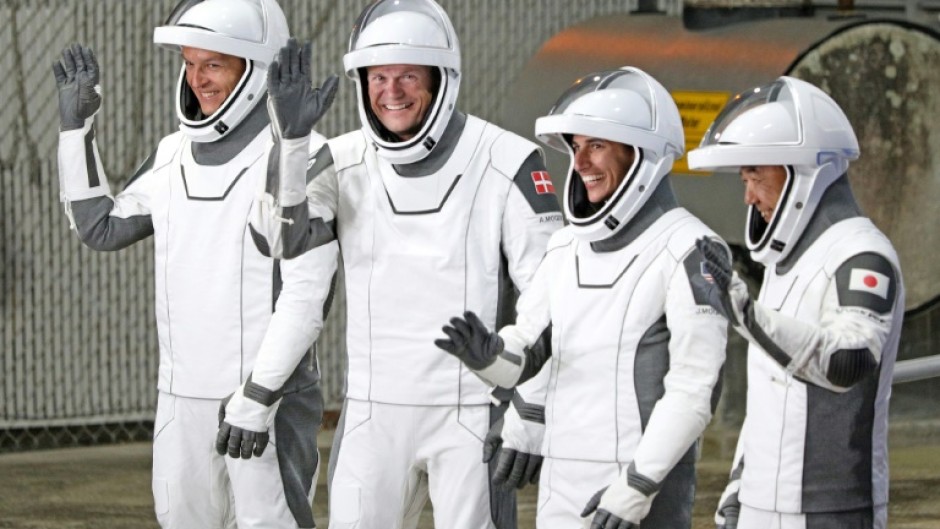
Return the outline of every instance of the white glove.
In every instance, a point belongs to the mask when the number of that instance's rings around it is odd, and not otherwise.
[[[516,394],[503,419],[502,436],[503,440],[495,472],[492,479],[494,484],[520,489],[527,484],[536,484],[539,479],[543,457],[540,453],[545,428],[544,417],[544,406],[527,404]]]
[[[650,483],[649,479],[639,474],[632,462],[627,470],[619,476],[612,484],[597,492],[588,502],[581,514],[582,518],[594,514],[589,529],[638,529],[642,520],[646,517],[650,510],[652,502],[659,488],[659,484]]]
[[[274,392],[252,382],[250,378],[233,394],[221,402],[219,414],[219,430],[216,441],[216,450],[221,455],[227,453],[234,458],[250,459],[253,455],[257,458],[261,456],[269,441],[269,430],[272,426],[281,398],[280,392]]]

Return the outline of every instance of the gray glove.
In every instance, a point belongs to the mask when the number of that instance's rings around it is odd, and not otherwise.
[[[276,129],[284,139],[295,139],[307,136],[331,105],[338,87],[338,76],[330,75],[320,88],[312,88],[310,63],[311,55],[311,45],[308,41],[302,48],[296,39],[291,38],[285,47],[281,48],[278,58],[271,63],[268,74],[269,113]]]
[[[732,479],[721,496],[719,502],[719,506],[716,512],[715,517],[716,529],[736,529],[740,512],[740,502],[738,498],[738,494],[740,486],[740,479]]]
[[[733,270],[727,249],[719,241],[704,237],[696,240],[696,246],[704,259],[705,268],[713,278],[713,282],[709,283],[699,276],[692,279],[697,285],[703,288],[707,295],[707,302],[734,326],[739,326],[740,322],[737,317],[735,302],[732,298],[731,291],[733,283]]]
[[[465,311],[463,318],[455,317],[450,320],[450,325],[442,328],[448,339],[438,339],[434,341],[436,346],[460,359],[466,366],[475,371],[482,370],[492,365],[503,351],[504,345],[502,338],[497,334],[489,331],[484,323],[471,311]]]
[[[502,449],[499,453],[499,459],[497,463],[497,467],[492,479],[493,483],[508,488],[520,489],[529,484],[538,484],[540,477],[540,472],[544,456],[510,449]]]
[[[501,442],[496,468],[493,474],[492,482],[503,487],[520,489],[528,484],[538,484],[543,458],[540,453],[545,428],[544,415],[544,406],[527,404],[517,394],[501,420],[501,428],[497,432]],[[525,410],[521,416],[520,410]]]
[[[272,427],[281,396],[280,392],[274,392],[252,382],[250,377],[234,394],[224,399],[220,404],[219,417],[219,427],[215,447],[220,456],[227,454],[234,458],[250,459],[252,456],[261,457],[269,441],[269,429]]]
[[[80,129],[84,126],[85,120],[93,116],[100,107],[101,101],[99,81],[99,68],[94,54],[92,50],[76,43],[64,49],[60,60],[53,63],[52,67],[58,91],[58,97],[60,121],[60,128],[62,132]]]

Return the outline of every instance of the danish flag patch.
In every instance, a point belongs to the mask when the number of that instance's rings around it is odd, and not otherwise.
[[[862,268],[853,268],[850,273],[849,290],[853,290],[870,293],[878,296],[887,300],[890,278],[880,273],[870,270]]]
[[[554,193],[555,190],[549,174],[547,171],[535,171],[531,173],[532,180],[535,186],[536,193],[540,195],[543,194]]]

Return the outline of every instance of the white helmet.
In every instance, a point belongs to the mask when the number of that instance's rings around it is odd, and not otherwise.
[[[662,179],[670,170],[674,161],[684,153],[684,135],[681,118],[673,98],[659,82],[635,66],[593,73],[579,79],[561,96],[548,115],[535,120],[535,133],[541,141],[558,150],[569,154],[571,160],[563,201],[565,213],[576,236],[590,242],[608,238],[625,226],[639,211]],[[575,157],[570,142],[570,135],[582,135],[617,142],[633,148],[635,154],[633,164],[609,200],[597,212],[588,207],[587,193],[582,180],[575,169]]]
[[[778,263],[791,251],[813,214],[825,190],[847,170],[849,161],[859,158],[859,145],[851,124],[837,103],[828,95],[814,85],[785,75],[768,85],[754,88],[736,96],[721,112],[705,134],[700,146],[689,153],[689,167],[695,169],[710,169],[722,167],[781,165],[787,167],[787,179],[770,222],[765,222],[755,206],[748,207],[745,240],[753,259],[764,264]]]
[[[245,72],[233,91],[222,105],[211,116],[203,116],[199,109],[199,104],[186,81],[184,64],[178,81],[176,109],[180,124],[180,130],[195,142],[211,142],[220,138],[240,123],[262,98],[266,91],[267,69],[278,52],[288,41],[289,29],[283,12],[275,0],[181,0],[164,25],[154,29],[154,43],[177,52],[184,46],[202,49],[239,57],[246,60]]]
[[[393,164],[408,164],[424,159],[441,138],[454,110],[460,83],[460,54],[459,43],[451,21],[445,11],[432,0],[376,0],[360,14],[350,37],[348,53],[344,57],[344,65],[347,75],[358,84],[357,96],[359,112],[364,131],[374,144],[378,154]],[[431,107],[425,116],[420,130],[413,138],[403,141],[390,134],[372,112],[364,72],[366,67],[393,64],[423,65],[438,68],[440,80]]]

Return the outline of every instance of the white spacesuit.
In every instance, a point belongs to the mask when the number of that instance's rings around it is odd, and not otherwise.
[[[551,236],[563,221],[537,145],[480,119],[457,112],[454,107],[461,78],[459,45],[449,17],[431,0],[400,0],[373,2],[359,17],[344,61],[348,76],[355,81],[363,128],[330,140],[311,162],[288,169],[264,199],[263,212],[251,224],[274,254],[292,257],[336,236],[342,251],[347,297],[347,378],[346,399],[330,462],[330,528],[387,528],[413,524],[429,494],[438,528],[514,527],[515,511],[511,495],[491,496],[487,465],[482,462],[483,440],[492,422],[490,389],[458,361],[434,347],[433,340],[449,316],[471,308],[492,326],[501,315],[500,301],[515,288],[525,290]],[[394,135],[371,109],[366,68],[386,65],[421,65],[436,79],[429,106],[413,136]],[[305,171],[312,179],[305,191]],[[283,112],[287,121],[296,112]]]
[[[694,244],[699,237],[716,237],[704,224],[676,203],[667,174],[684,149],[683,129],[677,107],[663,86],[638,68],[625,68],[586,75],[561,97],[548,116],[536,120],[536,135],[550,146],[568,153],[572,158],[563,205],[570,224],[555,234],[529,288],[519,299],[516,324],[501,328],[495,337],[477,343],[500,343],[502,354],[477,372],[492,383],[508,388],[533,358],[525,351],[550,323],[552,327],[551,361],[534,381],[546,380],[545,420],[537,527],[587,527],[690,528],[694,488],[694,445],[709,421],[716,401],[726,342],[726,323],[705,301],[700,288],[691,281],[700,275],[702,258]],[[606,202],[591,201],[572,146],[577,135],[620,143],[635,154],[625,176]],[[454,328],[445,330],[455,345],[465,340],[453,331],[464,325],[456,318]],[[507,413],[507,425],[525,415]]]
[[[758,299],[752,302],[742,281],[731,273],[726,256],[714,255],[704,243],[715,278],[715,304],[749,342],[747,412],[737,448],[731,482],[718,508],[717,523],[726,527],[825,527],[885,528],[888,487],[887,433],[888,402],[904,307],[904,293],[897,256],[889,241],[860,211],[850,189],[846,172],[850,160],[859,157],[858,141],[845,114],[829,96],[811,84],[784,76],[773,83],[744,93],[723,110],[698,149],[690,151],[689,162],[692,168],[784,166],[786,179],[771,218],[766,221],[754,205],[749,208],[746,241],[752,257],[767,266]]]
[[[112,195],[97,150],[93,120],[100,104],[97,64],[91,50],[76,45],[67,49],[54,69],[59,87],[62,124],[58,157],[62,200],[73,227],[86,245],[97,250],[117,250],[154,235],[155,301],[160,357],[154,440],[153,491],[157,519],[164,528],[280,527],[314,527],[310,505],[318,463],[316,440],[323,406],[313,342],[320,332],[329,302],[331,281],[338,257],[334,243],[291,262],[281,262],[259,253],[247,228],[250,212],[266,181],[273,137],[264,105],[267,67],[289,35],[285,17],[274,0],[208,0],[201,3],[183,2],[154,36],[155,43],[179,51],[183,46],[203,50],[220,54],[243,59],[244,71],[235,89],[210,116],[205,116],[187,77],[187,63],[183,65],[177,88],[177,109],[181,131],[165,137],[120,194]],[[233,455],[233,459],[217,453],[216,445]]]

